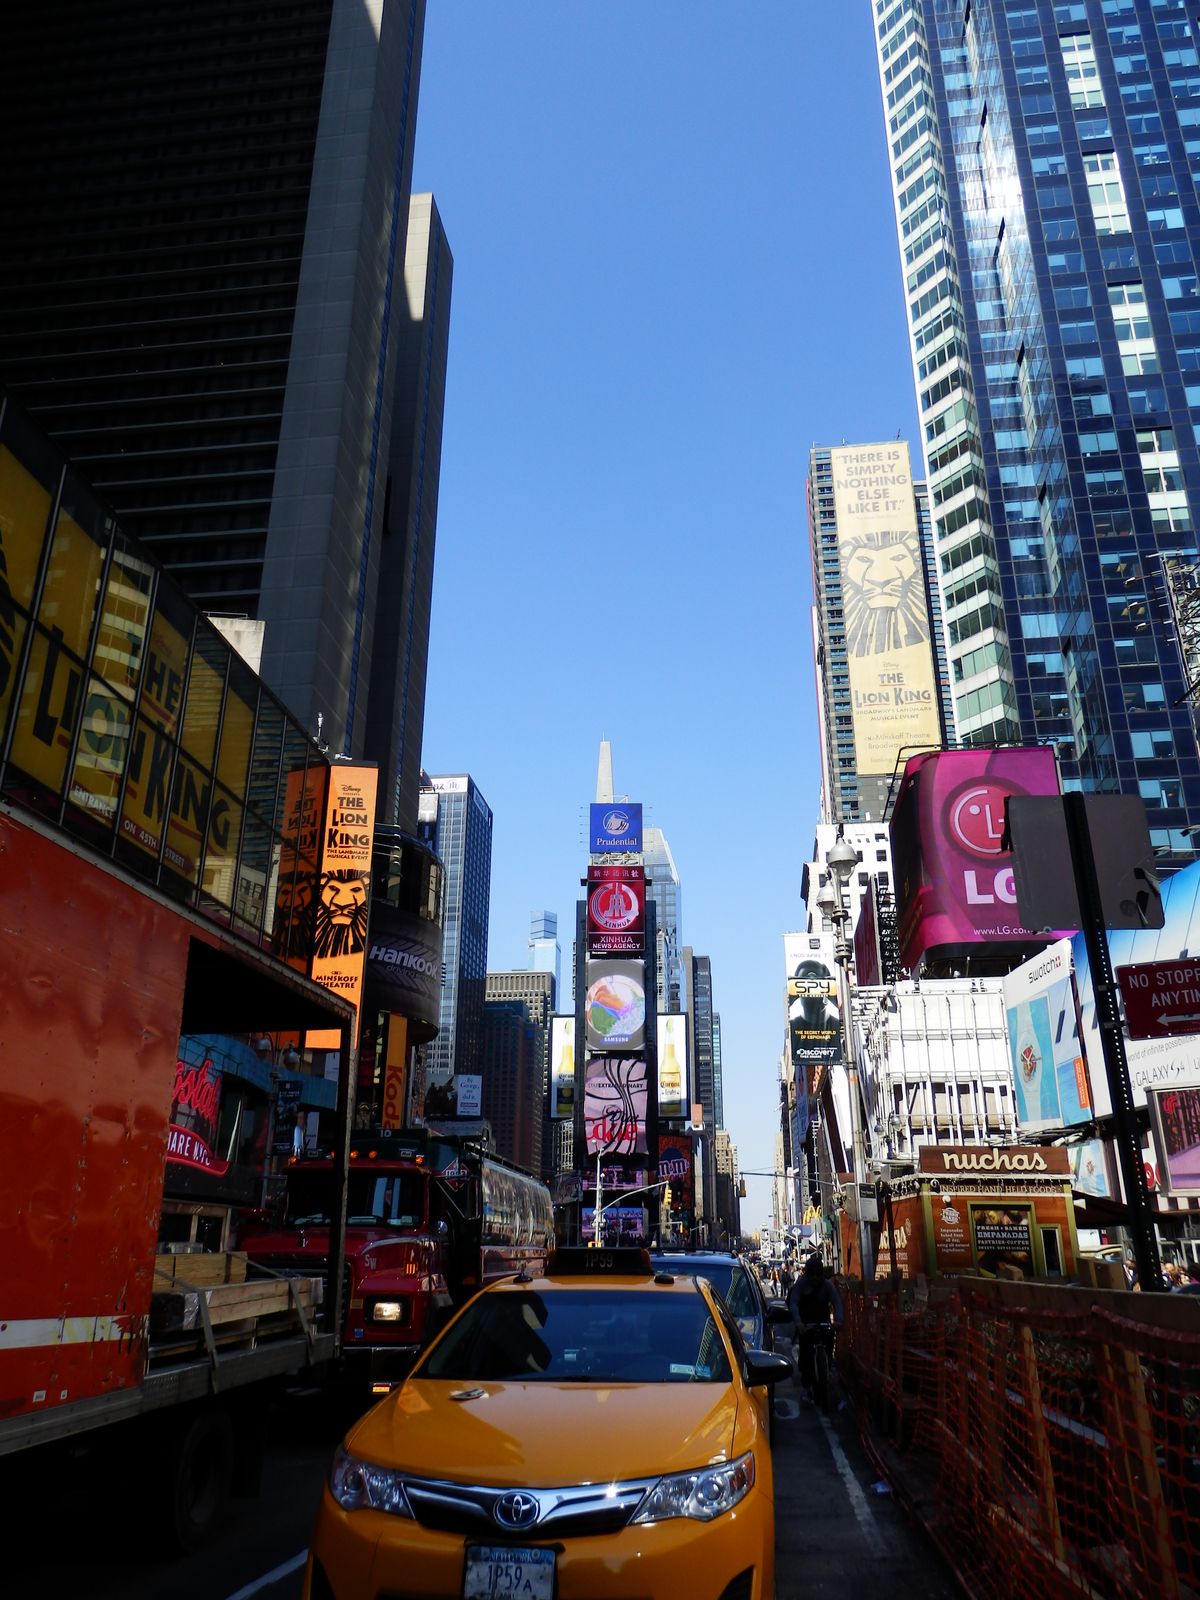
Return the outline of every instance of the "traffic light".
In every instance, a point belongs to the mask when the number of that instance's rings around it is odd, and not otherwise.
[[[663,1209],[670,1211],[672,1204],[672,1192],[671,1185],[668,1183],[664,1185],[662,1195],[662,1203]]]

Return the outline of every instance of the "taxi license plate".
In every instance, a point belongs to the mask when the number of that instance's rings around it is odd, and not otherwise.
[[[501,1600],[504,1596],[517,1600],[554,1600],[555,1552],[549,1549],[529,1548],[467,1546],[463,1600]]]

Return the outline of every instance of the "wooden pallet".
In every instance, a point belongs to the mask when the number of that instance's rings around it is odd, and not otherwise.
[[[208,1323],[214,1331],[227,1324],[253,1325],[266,1319],[289,1317],[299,1321],[296,1312],[297,1301],[305,1317],[309,1317],[322,1298],[323,1280],[311,1278],[286,1279],[260,1278],[238,1283],[219,1283],[207,1288],[198,1286],[185,1289],[181,1283],[175,1288],[154,1292],[151,1304],[151,1331],[153,1336],[203,1329],[205,1319],[200,1304],[202,1297],[206,1305]]]
[[[157,1293],[172,1284],[178,1284],[186,1288],[206,1288],[218,1285],[244,1283],[247,1276],[247,1257],[244,1252],[192,1253],[183,1252],[158,1254],[155,1259],[154,1289]]]

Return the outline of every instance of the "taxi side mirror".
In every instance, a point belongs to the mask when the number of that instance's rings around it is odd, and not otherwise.
[[[760,1351],[747,1351],[746,1356],[746,1381],[750,1387],[771,1386],[791,1376],[793,1371],[791,1362],[783,1357]]]

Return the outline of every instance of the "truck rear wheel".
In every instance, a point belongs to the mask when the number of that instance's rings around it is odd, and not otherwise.
[[[178,1552],[191,1553],[201,1547],[212,1535],[223,1517],[231,1487],[234,1463],[234,1430],[228,1413],[222,1406],[210,1406],[193,1413],[180,1432],[170,1428],[161,1443],[165,1446],[161,1485],[162,1539]]]

